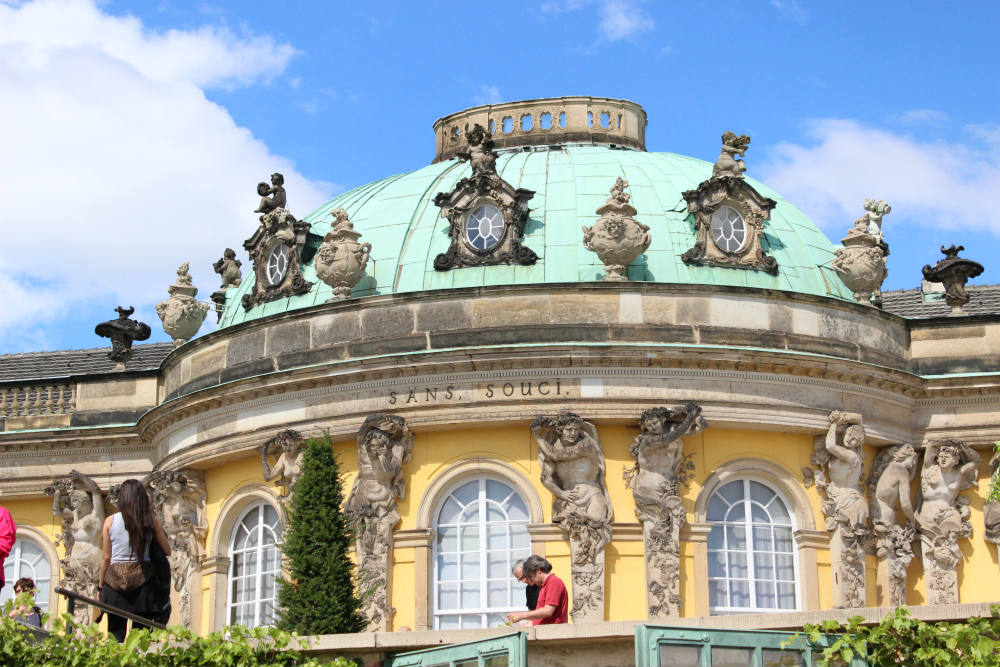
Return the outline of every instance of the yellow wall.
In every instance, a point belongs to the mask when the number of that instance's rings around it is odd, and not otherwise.
[[[540,498],[545,522],[550,521],[552,496],[539,482],[537,446],[525,424],[487,428],[417,433],[412,461],[406,468],[407,494],[397,506],[402,517],[400,531],[427,527],[417,525],[417,510],[431,483],[457,462],[478,458],[498,459],[510,465],[528,481]],[[802,467],[809,467],[813,446],[813,435],[712,428],[685,440],[685,451],[693,453],[694,476],[689,488],[681,490],[689,520],[693,520],[696,500],[709,474],[728,462],[749,457],[763,459],[783,468],[800,485]],[[965,558],[959,567],[960,602],[981,602],[1000,599],[997,548],[983,539],[982,508],[989,480],[986,462],[981,466],[979,488],[965,493],[971,500],[973,538],[959,542]],[[615,540],[606,551],[606,619],[614,621],[645,618],[645,584],[642,540]],[[230,460],[206,471],[209,556],[214,556],[217,542],[228,548],[229,535],[217,535],[221,507],[244,486],[263,484],[258,456],[248,455],[242,459]],[[612,500],[615,523],[636,523],[631,491],[625,486],[622,471],[633,464],[628,447],[639,430],[627,426],[605,425],[597,427],[607,463],[606,483]],[[396,550],[392,584],[392,604],[396,609],[393,628],[418,625],[413,602],[418,582],[424,578],[415,568],[415,549],[407,547]],[[51,501],[42,495],[38,499],[5,501],[17,523],[34,526],[54,540],[61,527],[51,512]],[[681,584],[684,616],[694,616],[693,544],[683,542]],[[832,605],[830,552],[819,550],[817,572],[800,572],[801,578],[817,577],[822,609]],[[358,468],[354,440],[334,443],[344,475],[344,493],[348,493]],[[545,555],[571,588],[569,548],[562,540],[545,543]],[[200,630],[209,633],[214,598],[227,592],[214,590],[213,577],[205,575],[202,582]],[[918,556],[910,565],[908,604],[924,604],[922,565]],[[822,530],[824,521],[816,488],[805,489],[816,528]],[[867,604],[876,606],[876,559],[868,557]],[[866,457],[870,463],[874,449],[866,449]],[[918,490],[919,479],[914,482],[914,496]]]

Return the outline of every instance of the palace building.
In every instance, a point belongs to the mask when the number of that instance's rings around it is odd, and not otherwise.
[[[43,609],[66,608],[56,584],[93,595],[100,547],[99,519],[114,510],[115,486],[132,477],[146,480],[174,547],[174,620],[205,634],[230,624],[263,625],[274,622],[285,508],[300,469],[302,438],[330,433],[351,493],[346,509],[359,528],[358,568],[385,585],[365,601],[370,633],[320,638],[317,651],[381,659],[406,650],[494,638],[509,612],[524,609],[524,587],[510,576],[513,562],[534,553],[547,557],[571,592],[571,624],[523,632],[532,664],[634,664],[651,627],[782,628],[904,604],[926,619],[983,615],[999,596],[1000,504],[987,502],[1000,423],[1000,286],[966,286],[983,268],[954,249],[930,250],[919,289],[881,293],[892,227],[883,235],[884,200],[858,201],[859,219],[834,243],[791,203],[754,178],[750,138],[726,132],[717,163],[645,149],[646,113],[632,101],[591,97],[562,97],[471,108],[434,122],[436,157],[431,165],[358,187],[305,215],[278,173],[259,186],[260,206],[219,262],[218,329],[194,338],[207,313],[183,265],[159,313],[174,343],[130,344],[149,335],[124,312],[101,326],[112,348],[0,355],[0,498],[20,528],[5,578],[34,577]]]

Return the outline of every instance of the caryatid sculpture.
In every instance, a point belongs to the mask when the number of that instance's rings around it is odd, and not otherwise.
[[[831,534],[830,548],[833,567],[833,607],[838,608],[853,608],[865,606],[865,542],[869,533],[868,525],[869,511],[861,486],[864,463],[862,448],[865,434],[861,414],[836,411],[829,414],[830,424],[826,438],[817,438],[816,451],[810,460],[815,467],[814,478],[817,488],[826,495],[822,503],[822,510],[826,518],[825,527]]]
[[[262,468],[262,475],[266,481],[276,481],[283,488],[282,495],[285,502],[290,503],[293,488],[302,473],[303,463],[305,451],[303,437],[296,431],[289,428],[280,432],[258,447]]]
[[[206,515],[206,491],[203,474],[198,471],[186,470],[182,471],[159,471],[152,473],[146,481],[154,511],[160,520],[171,547],[170,563],[173,585],[178,594],[178,620],[185,627],[191,628],[191,593],[197,590],[197,576],[203,555],[208,526]]]
[[[706,428],[701,407],[693,403],[688,403],[677,409],[658,407],[645,410],[640,417],[641,432],[629,448],[636,465],[626,475],[626,484],[631,485],[636,507],[636,515],[642,524],[646,561],[648,615],[650,619],[680,616],[680,531],[686,520],[686,513],[679,494],[680,483],[685,483],[693,465],[684,454],[681,438],[699,433]]]
[[[612,504],[605,483],[605,460],[594,425],[571,412],[563,412],[553,417],[539,416],[531,424],[532,433],[538,443],[542,483],[554,496],[552,519],[570,542],[572,565],[573,615],[574,623],[604,621],[604,549],[611,539]]]
[[[880,603],[888,602],[889,606],[906,605],[906,593],[907,569],[914,556],[913,545],[916,535],[916,527],[910,487],[916,472],[918,455],[910,444],[901,444],[879,450],[874,460],[868,483],[871,519],[876,542],[876,554],[879,560],[878,583]],[[901,523],[897,521],[897,507],[902,513],[905,520]]]
[[[990,497],[984,505],[983,511],[984,515],[984,536],[986,540],[994,543],[1000,545],[1000,500],[994,500],[994,482],[991,482],[990,493]],[[990,461],[990,470],[991,480],[997,479],[998,468],[1000,470],[1000,451],[996,451]]]
[[[402,417],[386,414],[374,414],[367,417],[357,435],[359,470],[346,504],[345,512],[354,530],[358,563],[359,593],[362,600],[362,612],[367,620],[369,631],[385,631],[390,629],[391,616],[395,609],[390,607],[389,592],[391,585],[389,556],[393,548],[393,531],[401,518],[396,507],[398,501],[404,497],[403,466],[412,459],[414,436]]]
[[[63,533],[57,538],[64,546],[66,556],[60,562],[62,573],[60,586],[93,598],[97,597],[98,577],[103,556],[101,534],[105,516],[103,495],[97,484],[89,477],[73,469],[68,477],[54,480],[51,486],[45,489],[45,494],[53,496],[52,513],[61,519]],[[77,604],[74,616],[77,622],[85,625],[91,622],[89,607]]]
[[[949,439],[930,442],[925,449],[921,477],[921,503],[916,512],[916,520],[921,541],[927,604],[958,604],[957,566],[963,557],[957,540],[971,537],[972,533],[968,498],[959,496],[960,492],[976,485],[978,467],[981,460],[980,455],[961,441]]]

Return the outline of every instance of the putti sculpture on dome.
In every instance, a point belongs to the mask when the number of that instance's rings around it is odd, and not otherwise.
[[[372,247],[370,243],[358,243],[361,234],[355,230],[344,208],[336,208],[332,212],[334,223],[330,231],[326,234],[314,260],[314,264],[317,277],[332,288],[334,295],[328,302],[340,301],[349,298],[352,290],[364,276]]]
[[[303,438],[299,432],[292,429],[284,429],[258,447],[262,470],[262,475],[265,481],[275,481],[284,488],[281,493],[283,502],[290,503],[295,484],[301,476],[305,452]]]
[[[639,420],[642,431],[633,441],[629,450],[636,464],[625,475],[626,486],[631,486],[636,506],[635,512],[642,525],[645,551],[648,613],[650,619],[680,616],[680,530],[686,522],[686,514],[680,495],[680,484],[686,484],[694,465],[684,453],[681,438],[699,433],[707,427],[701,407],[693,403],[687,403],[676,409],[658,407],[645,410]]]
[[[881,606],[900,606],[906,604],[907,580],[907,569],[914,556],[913,543],[916,537],[916,523],[911,496],[911,483],[916,473],[918,454],[910,444],[900,444],[890,447],[882,448],[875,457],[868,481],[868,489],[870,501],[870,513],[875,539],[876,555],[879,560],[877,579]],[[896,519],[897,506],[906,519],[899,524]]]
[[[211,294],[210,298],[216,307],[217,321],[221,319],[222,313],[225,306],[227,290],[231,287],[238,287],[242,282],[241,263],[236,257],[235,251],[230,248],[226,248],[222,257],[213,264],[213,270],[222,277],[222,285]]]
[[[393,550],[393,530],[401,519],[396,503],[405,496],[405,482],[403,478],[403,466],[411,460],[415,438],[402,417],[386,414],[372,414],[367,417],[357,435],[359,470],[345,506],[345,512],[354,530],[358,563],[358,588],[362,601],[362,612],[368,622],[368,631],[388,631],[391,627],[391,617],[395,610],[388,604],[392,568],[388,558]]]
[[[255,233],[242,244],[252,260],[255,277],[253,288],[242,297],[242,305],[247,311],[257,305],[283,298],[307,293],[314,284],[304,279],[301,272],[301,255],[311,224],[297,220],[285,207],[287,202],[282,174],[276,173],[271,176],[273,186],[269,188],[265,183],[258,183],[258,193],[263,197],[256,212],[264,212],[259,218],[260,224]]]
[[[938,261],[933,267],[925,265],[922,271],[924,278],[929,281],[943,283],[945,290],[945,301],[952,309],[950,316],[960,316],[965,314],[962,307],[969,302],[970,298],[965,287],[968,279],[976,277],[983,273],[984,267],[977,262],[963,258],[958,257],[958,253],[964,250],[964,246],[951,245],[950,247],[941,246],[941,252],[945,255],[944,259]]]
[[[195,470],[171,471],[154,471],[145,481],[154,511],[160,521],[172,549],[169,558],[173,588],[178,594],[178,620],[185,627],[191,628],[191,597],[198,588],[201,561],[205,552],[205,540],[208,530],[206,511],[206,490],[203,473]]]
[[[57,544],[63,544],[66,555],[60,562],[61,573],[60,586],[96,599],[99,568],[103,560],[102,539],[101,533],[105,517],[103,494],[97,484],[89,477],[73,469],[67,477],[54,480],[43,492],[53,497],[52,513],[61,519],[62,532],[57,538]],[[78,623],[89,624],[91,620],[89,606],[77,605],[74,612],[74,617]]]
[[[628,182],[619,177],[611,189],[609,199],[595,212],[601,216],[591,228],[583,226],[584,247],[596,253],[605,266],[605,281],[627,281],[627,267],[640,255],[647,250],[651,242],[649,227],[635,220],[636,209],[629,204],[630,195],[625,190],[628,186]]]
[[[168,287],[169,298],[156,304],[155,309],[161,320],[164,330],[172,339],[175,347],[182,344],[191,338],[197,333],[207,314],[209,306],[199,302],[195,299],[198,289],[193,286],[191,277],[189,273],[189,263],[185,262],[177,269],[177,281]]]
[[[575,623],[604,621],[604,578],[605,548],[611,539],[612,506],[605,482],[605,460],[594,425],[572,412],[562,412],[554,417],[538,416],[531,424],[531,431],[538,444],[542,483],[554,496],[552,517],[570,543],[573,599],[572,614]]]
[[[744,180],[745,163],[737,156],[743,156],[750,142],[749,136],[727,132],[722,135],[723,146],[711,177],[696,188],[682,193],[689,211],[694,217],[696,239],[694,246],[681,255],[681,259],[687,264],[757,270],[776,275],[778,271],[777,261],[763,250],[764,226],[777,202],[760,194]]]
[[[147,324],[128,318],[135,312],[133,307],[124,308],[120,306],[115,309],[119,317],[99,324],[94,328],[97,335],[111,339],[113,349],[108,354],[109,359],[117,363],[114,370],[125,370],[127,362],[133,355],[132,345],[134,341],[142,341],[148,339],[152,333],[150,328]]]
[[[882,230],[882,218],[891,212],[891,207],[886,201],[869,198],[863,202],[866,213],[857,219],[852,227],[841,241],[843,247],[837,249],[832,264],[833,269],[852,293],[858,302],[882,307],[882,294],[881,287],[888,274],[886,259],[889,254],[889,246],[884,240]]]
[[[527,203],[534,195],[533,191],[522,188],[514,188],[496,173],[496,160],[491,135],[480,124],[475,124],[472,130],[466,133],[468,150],[457,154],[460,160],[469,160],[472,168],[471,177],[461,179],[450,192],[436,194],[434,204],[441,208],[441,216],[449,220],[450,247],[445,253],[438,254],[434,261],[435,270],[446,270],[468,266],[480,266],[516,263],[526,265],[534,264],[537,260],[536,253],[521,243],[529,212]]]
[[[980,457],[972,448],[962,441],[953,439],[931,441],[925,449],[921,477],[921,501],[915,516],[921,541],[927,604],[954,604],[959,602],[957,567],[963,556],[957,540],[972,537],[969,503],[971,499],[959,495],[963,490],[975,487]]]
[[[856,608],[865,606],[865,546],[869,533],[868,525],[869,509],[863,494],[861,485],[864,463],[862,448],[865,433],[861,414],[832,411],[828,417],[830,424],[826,437],[815,438],[815,451],[810,460],[815,468],[802,470],[807,488],[813,481],[824,496],[821,507],[826,519],[824,528],[831,533],[830,550],[833,567],[833,608]]]

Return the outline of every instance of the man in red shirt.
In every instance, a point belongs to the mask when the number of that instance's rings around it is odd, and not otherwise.
[[[536,609],[531,611],[510,613],[507,617],[508,622],[513,623],[523,620],[531,620],[533,625],[567,623],[569,602],[567,590],[563,581],[555,575],[551,574],[552,566],[547,560],[539,556],[533,555],[526,559],[522,567],[522,574],[529,584],[540,585]]]
[[[3,568],[4,562],[12,548],[16,538],[16,526],[8,510],[4,507],[0,505],[0,587],[4,586],[4,572]]]

